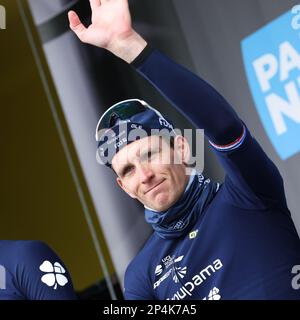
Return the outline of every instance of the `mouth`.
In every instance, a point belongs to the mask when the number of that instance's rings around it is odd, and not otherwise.
[[[157,187],[165,181],[167,179],[164,179],[162,180],[158,183],[146,191],[144,194],[147,194],[148,193]]]

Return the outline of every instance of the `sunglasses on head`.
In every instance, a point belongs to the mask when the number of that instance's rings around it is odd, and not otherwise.
[[[100,131],[104,129],[108,129],[112,127],[116,124],[117,120],[126,120],[137,114],[144,112],[148,109],[152,109],[147,103],[141,100],[137,99],[128,99],[130,100],[125,100],[117,103],[110,107],[102,116],[98,122],[96,129],[96,140],[100,142]]]

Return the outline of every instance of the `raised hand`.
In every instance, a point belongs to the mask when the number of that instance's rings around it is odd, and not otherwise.
[[[128,4],[128,0],[90,0],[90,4],[92,12],[91,25],[85,27],[78,16],[74,11],[69,11],[68,16],[71,30],[75,33],[82,42],[91,44],[108,50],[120,57],[129,62],[134,59],[137,54],[145,47],[146,43],[132,28],[131,17]]]

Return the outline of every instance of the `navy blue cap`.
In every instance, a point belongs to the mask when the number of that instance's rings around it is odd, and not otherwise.
[[[112,159],[117,152],[127,145],[142,138],[153,135],[171,135],[175,136],[176,135],[173,124],[157,110],[147,104],[145,101],[137,99],[130,99],[118,103],[109,108],[102,116],[97,124],[96,133],[96,139],[98,142],[96,157],[98,163],[111,167],[111,163]]]

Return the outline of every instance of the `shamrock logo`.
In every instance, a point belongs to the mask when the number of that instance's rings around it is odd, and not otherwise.
[[[52,263],[46,260],[41,264],[39,268],[41,271],[46,273],[46,274],[42,276],[41,281],[46,284],[50,287],[54,286],[54,290],[56,290],[58,285],[63,286],[68,283],[68,280],[65,275],[62,274],[66,273],[66,271],[60,263],[56,262],[52,265]]]

